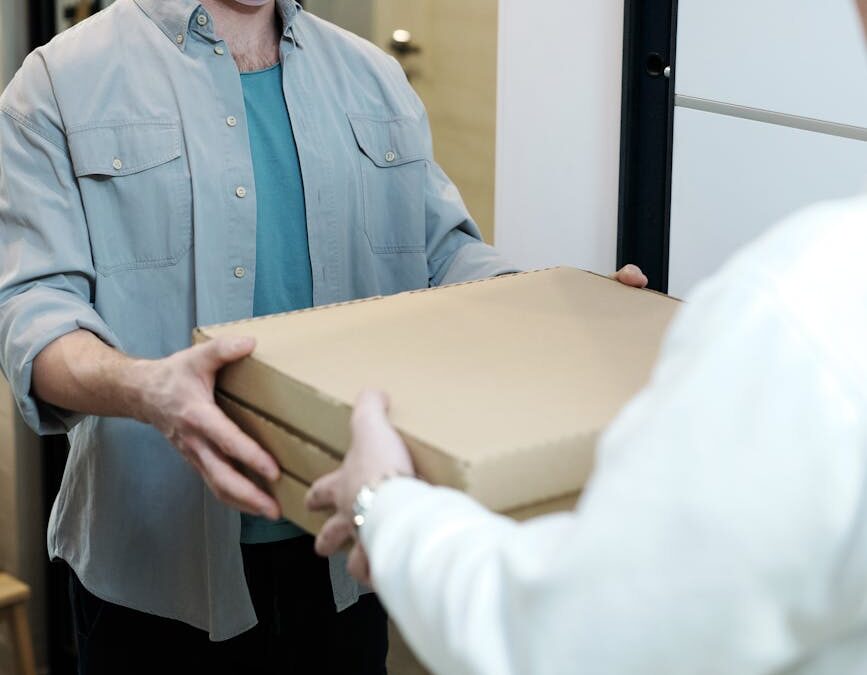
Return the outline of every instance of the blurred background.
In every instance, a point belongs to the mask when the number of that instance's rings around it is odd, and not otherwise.
[[[640,264],[648,273],[652,287],[682,297],[739,249],[787,214],[819,200],[849,196],[863,189],[867,167],[867,66],[852,0],[532,0],[305,0],[306,9],[377,44],[400,62],[429,111],[437,159],[457,185],[486,238],[522,267],[537,268],[565,264],[607,274],[626,261]],[[0,568],[28,581],[33,590],[30,613],[39,671],[59,675],[72,672],[73,655],[64,576],[46,561],[45,526],[66,459],[66,438],[35,439],[19,420],[7,388],[0,379]],[[0,0],[0,89],[7,84],[29,51],[110,3],[73,0]],[[7,632],[0,628],[0,673],[11,673]],[[416,672],[407,663],[392,669],[400,675]]]
[[[304,0],[306,9],[373,42],[390,53],[402,63],[412,83],[427,107],[434,137],[436,158],[459,188],[469,209],[489,243],[494,239],[494,197],[495,175],[498,0]]]

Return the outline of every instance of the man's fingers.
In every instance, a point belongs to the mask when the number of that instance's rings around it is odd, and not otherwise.
[[[640,268],[635,265],[630,264],[625,266],[617,272],[615,276],[617,280],[624,284],[636,287],[644,287],[647,283],[647,278],[643,273]]]
[[[204,477],[205,473],[205,468],[201,460],[200,455],[208,449],[207,444],[203,441],[199,440],[193,442],[192,447],[182,454],[193,467]]]
[[[635,265],[630,264],[625,266],[615,274],[615,279],[626,285],[638,288],[643,288],[647,286],[648,280],[639,267]]]
[[[359,542],[356,542],[349,555],[347,563],[347,569],[354,578],[366,585],[370,586],[370,575],[369,560],[363,548]]]
[[[336,494],[335,490],[340,478],[340,469],[324,476],[315,482],[307,493],[305,501],[306,508],[311,511],[317,511],[336,510]]]
[[[192,443],[196,449],[185,454],[186,457],[202,477],[209,490],[216,496],[216,492],[211,483],[211,479],[201,458],[206,453],[213,454],[214,450],[204,441],[200,439]],[[220,499],[224,503],[240,511],[248,512],[248,507],[231,499]]]
[[[234,338],[220,337],[194,348],[197,359],[210,371],[215,372],[227,365],[248,356],[254,351],[256,344],[255,339],[250,337],[240,337]]]
[[[215,445],[227,456],[243,464],[270,482],[276,482],[280,476],[280,468],[274,457],[247,435],[216,406],[211,405],[201,422],[200,431],[207,435],[209,441]]]
[[[332,555],[339,551],[344,544],[353,537],[354,529],[353,523],[346,517],[340,514],[336,514],[326,522],[316,539],[315,548],[317,554],[324,557]]]
[[[215,495],[222,501],[250,514],[261,515],[275,520],[280,517],[280,508],[275,499],[260,489],[251,481],[238,472],[225,457],[221,456],[219,452],[209,447],[201,446],[197,452],[198,460],[202,467],[204,478]]]

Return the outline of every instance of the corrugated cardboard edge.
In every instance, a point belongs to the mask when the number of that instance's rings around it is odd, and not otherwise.
[[[304,483],[296,478],[284,473],[278,481],[272,488],[272,493],[280,505],[282,514],[289,520],[310,533],[315,535],[323,528],[330,514],[308,511],[305,505],[306,494],[310,486]]]
[[[561,269],[576,270],[604,278],[611,278],[591,272],[564,266],[557,266],[542,269],[506,274],[497,276],[427,288],[405,291],[389,295],[379,295],[347,301],[328,304],[303,309],[233,321],[207,325],[194,329],[194,340],[197,333],[201,333],[205,340],[210,339],[207,331],[235,325],[249,324],[284,316],[316,312],[346,306],[373,302],[391,298],[422,293],[433,293],[457,287],[487,283]]]
[[[488,507],[497,511],[509,511],[526,507],[547,500],[574,494],[584,488],[595,466],[596,448],[600,432],[567,435],[532,446],[515,447],[511,452],[482,457],[464,471],[462,490]],[[537,486],[544,485],[548,494],[540,497]]]
[[[343,457],[351,445],[351,419],[353,407],[318,391],[308,385],[254,359],[246,361],[247,377],[236,377],[236,366],[228,366],[218,379],[218,391],[225,396],[223,388],[232,390],[231,399],[237,402],[243,401],[243,406],[257,415],[272,422],[286,433],[305,438],[305,432],[273,418],[263,411],[260,402],[274,398],[268,389],[279,381],[280,395],[297,414],[308,419],[325,420],[315,425],[319,428],[325,430],[321,437],[315,439],[314,444],[325,451],[337,457]],[[469,492],[477,466],[448,454],[437,446],[401,428],[395,427],[412,453],[418,472],[433,482]],[[272,377],[251,377],[250,371],[268,371]],[[531,452],[536,448],[524,448],[515,451]],[[250,383],[254,379],[258,385],[251,389]],[[325,402],[321,407],[316,401]]]
[[[579,492],[548,500],[548,501],[519,508],[508,511],[504,515],[518,521],[522,522],[545,515],[556,513],[564,513],[574,511],[581,496]]]
[[[272,453],[284,470],[302,479],[310,482],[338,467],[344,453],[326,447],[314,440],[305,438],[303,434],[270,417],[257,409],[218,390],[216,394],[217,402],[227,415],[257,442]],[[465,491],[469,488],[470,467],[439,450],[411,440],[407,443],[419,474],[429,477],[431,481]]]
[[[248,324],[284,316],[322,311],[339,307],[373,302],[391,298],[422,293],[433,293],[459,287],[487,283],[494,283],[505,280],[557,270],[564,270],[577,271],[616,283],[616,279],[610,276],[578,268],[560,265],[544,268],[506,274],[474,280],[460,282],[433,287],[406,291],[389,295],[379,295],[347,301],[328,304],[297,310],[208,325],[195,328],[193,336],[194,344],[212,339],[208,331],[229,326]],[[649,293],[682,303],[682,299],[651,289],[632,289],[638,292]]]
[[[256,442],[271,453],[283,469],[292,473],[301,480],[311,483],[320,477],[339,468],[341,463],[340,458],[331,454],[325,449],[287,430],[280,425],[218,391],[216,398],[218,404],[228,417],[246,432]]]
[[[274,495],[278,502],[285,517],[310,533],[315,535],[322,529],[330,514],[324,513],[310,513],[305,506],[305,498],[310,486],[297,478],[284,473],[273,489]],[[581,494],[575,493],[525,507],[507,511],[502,514],[519,521],[523,521],[553,513],[573,511]]]
[[[515,449],[514,455],[518,456],[518,461],[503,468],[496,457],[468,466],[461,466],[451,457],[431,448],[420,449],[408,444],[417,472],[429,482],[461,490],[487,507],[498,512],[508,512],[552,499],[573,495],[584,486],[594,464],[595,435],[576,437],[568,437],[532,448]],[[340,458],[314,441],[303,437],[294,430],[219,392],[216,400],[229,417],[275,457],[283,470],[301,481],[309,484],[340,466]],[[541,496],[526,487],[546,483],[552,487],[550,495]],[[545,474],[537,481],[525,479],[534,473]],[[566,452],[569,446],[583,446],[580,452]],[[509,490],[502,488],[507,481]],[[560,480],[552,482],[552,475]]]

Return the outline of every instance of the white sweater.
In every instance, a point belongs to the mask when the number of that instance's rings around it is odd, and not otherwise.
[[[817,207],[789,221],[750,246],[693,295],[672,328],[649,387],[625,408],[600,442],[596,471],[576,511],[518,524],[491,513],[459,493],[406,479],[389,481],[382,488],[362,532],[379,594],[413,648],[435,673],[507,675],[657,673],[662,674],[867,673],[867,249],[867,198]]]

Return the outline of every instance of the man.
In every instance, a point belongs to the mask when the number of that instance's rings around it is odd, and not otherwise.
[[[328,564],[314,556],[311,539],[279,517],[277,502],[236,469],[239,464],[269,480],[279,476],[276,462],[225,418],[212,399],[216,371],[251,352],[253,343],[242,339],[188,349],[193,326],[490,276],[513,270],[481,239],[454,186],[434,161],[425,111],[396,63],[371,45],[304,12],[290,0],[120,0],[32,54],[0,100],[0,360],[26,420],[40,433],[70,432],[72,451],[48,531],[49,554],[72,567],[71,592],[82,673],[224,672],[381,673],[387,647],[385,615],[376,601],[349,578],[340,557]],[[644,276],[630,268],[619,278],[641,286]]]
[[[405,446],[388,423],[384,396],[371,393],[362,396],[354,416],[354,444],[342,468],[313,485],[308,500],[312,509],[338,508],[318,537],[317,549],[326,554],[357,537],[349,566],[361,580],[369,577],[406,638],[434,673],[499,675],[593,673],[848,675],[867,672],[867,330],[867,277],[863,272],[863,252],[867,246],[867,196],[852,201],[816,207],[761,238],[697,290],[674,324],[649,387],[626,408],[600,442],[597,469],[576,511],[519,525],[489,512],[461,494],[412,479],[413,465]],[[867,0],[858,1],[867,29]],[[363,519],[356,534],[352,517]]]

